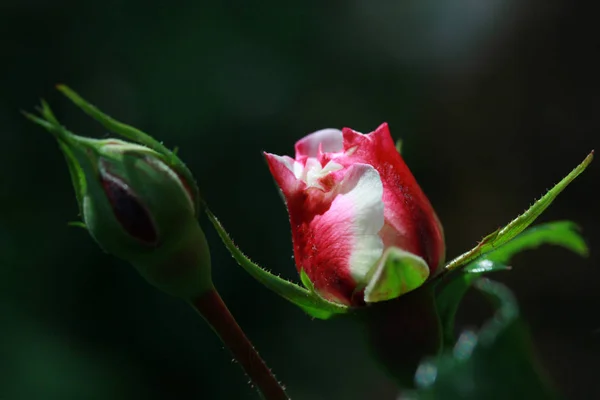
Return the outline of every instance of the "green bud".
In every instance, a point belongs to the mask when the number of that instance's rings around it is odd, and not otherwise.
[[[74,135],[58,124],[45,103],[42,112],[45,120],[29,115],[30,119],[51,131],[56,137],[68,163],[84,223],[89,232],[103,250],[131,263],[149,283],[172,295],[188,299],[199,295],[213,288],[211,278],[209,249],[203,232],[198,224],[196,217],[198,213],[194,191],[179,172],[171,166],[167,157],[148,147],[115,139],[97,140]]]

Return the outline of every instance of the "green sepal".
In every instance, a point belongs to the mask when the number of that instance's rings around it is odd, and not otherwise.
[[[314,286],[312,282],[304,269],[301,269],[300,273],[300,277],[301,281],[306,288],[311,292],[314,292]]]
[[[33,122],[41,126],[51,133],[55,137],[67,164],[72,183],[75,193],[78,205],[79,215],[83,216],[83,199],[86,189],[86,183],[84,173],[75,156],[68,144],[70,140],[74,135],[63,127],[58,121],[54,115],[46,101],[42,99],[41,102],[42,106],[37,109],[40,114],[43,118],[37,116],[26,112],[22,112],[24,116]]]
[[[78,205],[79,215],[83,217],[83,197],[86,190],[86,183],[83,171],[77,162],[75,156],[72,152],[70,148],[63,142],[59,140],[59,146],[65,158],[68,168],[71,179],[72,184],[74,188],[76,198]]]
[[[429,269],[424,259],[416,255],[396,247],[389,247],[384,252],[381,258],[367,276],[367,284],[364,291],[364,302],[371,303],[385,301],[399,297],[423,285],[429,276]]]
[[[401,398],[417,398],[421,400],[442,399],[446,400],[507,399],[516,398],[539,399],[554,399],[558,397],[540,367],[532,348],[533,340],[521,319],[517,302],[512,293],[506,286],[485,278],[478,278],[473,285],[488,300],[495,310],[493,317],[486,321],[479,331],[463,331],[457,343],[447,349],[440,356],[423,361],[415,373],[415,380],[418,390],[402,393]]]
[[[450,261],[444,268],[445,271],[451,271],[461,266],[466,264],[480,256],[489,252],[511,240],[529,226],[554,200],[578,175],[582,173],[591,162],[593,158],[594,152],[592,151],[587,157],[564,178],[522,214],[516,218],[503,228],[496,231],[487,236],[474,248]]]
[[[325,320],[330,318],[337,313],[333,313],[328,309],[319,309],[312,307],[307,306],[303,304],[299,304],[295,303],[303,310],[312,317]],[[300,272],[300,277],[303,284],[309,291],[310,293],[319,298],[326,301],[316,292],[313,284],[303,268]]]
[[[199,193],[199,189],[192,173],[176,154],[175,152],[170,150],[160,142],[144,132],[134,127],[118,121],[99,110],[97,107],[89,103],[74,91],[65,85],[57,85],[57,89],[60,91],[87,114],[95,119],[109,131],[120,135],[130,140],[143,145],[155,151],[163,156],[165,162],[183,176],[184,180],[189,184],[189,190],[191,190],[195,205],[196,214],[198,214],[203,204]]]
[[[331,302],[320,296],[314,289],[310,280],[304,271],[301,271],[301,278],[307,289],[300,286],[275,275],[257,265],[244,255],[234,243],[227,232],[213,213],[207,208],[205,208],[206,215],[218,233],[224,244],[238,264],[255,279],[269,289],[287,300],[303,309],[308,314],[319,319],[327,319],[334,315],[347,313],[349,309],[346,305]]]
[[[402,154],[402,150],[403,142],[401,139],[398,139],[396,142],[396,149],[399,154]]]
[[[303,304],[296,304],[306,312],[306,313],[315,318],[322,319],[328,319],[336,314],[327,309],[319,309],[312,307],[307,306]],[[303,284],[309,291],[312,294],[317,297],[323,299],[316,292],[313,284],[303,268],[300,272],[300,277]]]

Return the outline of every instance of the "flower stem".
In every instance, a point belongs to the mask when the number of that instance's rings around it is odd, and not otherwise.
[[[262,395],[265,400],[290,400],[283,388],[267,366],[237,323],[215,288],[197,297],[191,301],[192,305],[203,317],[210,325],[245,371]]]

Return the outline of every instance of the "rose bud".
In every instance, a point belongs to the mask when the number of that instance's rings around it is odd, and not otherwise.
[[[169,165],[164,156],[147,147],[115,139],[97,140],[81,137],[67,132],[61,127],[54,127],[56,136],[68,162],[80,206],[85,227],[101,247],[107,252],[132,263],[144,278],[163,291],[182,298],[192,298],[212,288],[210,269],[210,256],[205,237],[196,219],[195,202],[188,185],[177,171]]]
[[[365,135],[348,128],[319,130],[296,142],[294,158],[265,153],[270,170],[284,197],[290,220],[296,265],[299,272],[304,271],[318,294],[328,300],[354,306],[393,299],[418,287],[437,272],[444,261],[445,246],[442,227],[431,205],[398,152],[389,132],[388,125],[384,123],[371,133]]]

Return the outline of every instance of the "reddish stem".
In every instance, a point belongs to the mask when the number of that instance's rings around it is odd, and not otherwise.
[[[211,326],[245,371],[246,373],[266,400],[289,400],[284,390],[239,326],[216,290],[213,289],[192,300],[192,305],[204,318]]]

